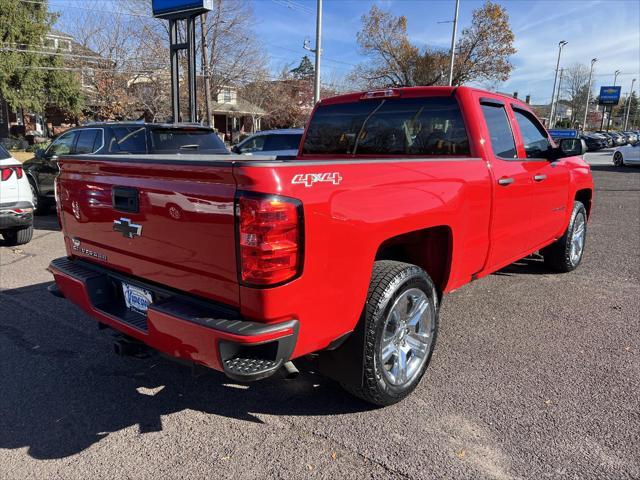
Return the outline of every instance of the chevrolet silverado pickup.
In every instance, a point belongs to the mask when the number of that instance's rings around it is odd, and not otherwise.
[[[61,156],[55,195],[68,256],[50,263],[58,294],[74,302],[104,327],[116,330],[121,336],[115,346],[118,352],[132,353],[143,347],[198,365],[218,370],[238,381],[266,378],[304,355],[315,357],[320,372],[340,382],[348,391],[373,404],[389,406],[415,390],[427,367],[436,341],[441,296],[538,251],[550,269],[566,273],[580,265],[593,198],[593,183],[589,167],[581,157],[587,148],[580,139],[563,139],[557,146],[526,104],[510,97],[466,87],[413,87],[349,94],[321,100],[312,113],[295,159],[251,158],[234,155]],[[172,214],[170,205],[181,205],[182,215]]]

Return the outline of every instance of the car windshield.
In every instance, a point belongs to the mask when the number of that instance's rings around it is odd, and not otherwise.
[[[303,147],[303,154],[392,155],[469,155],[469,142],[458,103],[453,97],[428,97],[426,98],[409,98],[374,100],[365,100],[360,102],[324,105],[319,106],[311,120]]]
[[[4,146],[0,144],[0,159],[6,159],[11,157],[11,156]]]
[[[228,152],[224,144],[213,130],[197,129],[153,128],[150,134],[150,153],[182,153],[205,154],[226,154]]]

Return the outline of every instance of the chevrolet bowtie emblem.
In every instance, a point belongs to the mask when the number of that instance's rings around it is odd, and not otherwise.
[[[118,220],[114,220],[113,225],[113,230],[121,233],[124,237],[129,238],[133,238],[141,235],[142,227],[141,225],[133,224],[130,219],[125,218],[121,218]]]

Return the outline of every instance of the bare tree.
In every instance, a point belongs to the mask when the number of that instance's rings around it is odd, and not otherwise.
[[[586,104],[589,78],[589,67],[580,63],[576,63],[565,69],[563,81],[563,92],[566,97],[566,101],[572,112],[571,117],[571,123],[574,124],[578,119],[582,119],[584,115],[584,109]]]
[[[358,66],[350,78],[366,87],[404,86],[421,85],[447,85],[446,73],[448,69],[449,52],[443,49],[425,48],[421,50],[410,42],[407,33],[407,17],[397,16],[373,6],[368,14],[362,17],[363,26],[357,35],[357,40],[363,54],[369,57],[368,63]],[[508,58],[517,51],[513,46],[514,36],[510,28],[508,15],[505,8],[488,0],[479,8],[474,10],[471,25],[463,29],[457,48],[458,52],[455,59],[453,83],[458,85],[471,81],[506,81],[513,67]]]

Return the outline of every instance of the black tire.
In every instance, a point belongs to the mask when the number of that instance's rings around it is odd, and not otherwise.
[[[623,156],[621,152],[615,152],[613,158],[613,160],[614,166],[618,167],[622,167],[625,165],[624,162]]]
[[[41,215],[46,213],[46,208],[44,200],[40,196],[37,188],[34,181],[31,179],[29,179],[29,183],[32,195],[32,201],[34,208],[34,215]]]
[[[4,230],[2,233],[6,243],[9,246],[13,246],[26,244],[30,242],[32,238],[33,234],[33,225],[28,227],[19,229]]]
[[[541,251],[546,265],[553,270],[563,273],[569,272],[575,270],[581,262],[583,256],[587,230],[587,214],[584,205],[578,201],[574,201],[574,205],[570,220],[569,225],[563,236],[555,242]],[[572,242],[576,228],[580,228],[583,224],[583,237],[581,247],[578,255],[572,254]]]
[[[405,398],[416,388],[429,364],[436,340],[438,324],[438,296],[434,284],[425,271],[414,265],[400,262],[383,260],[375,263],[363,315],[365,335],[364,358],[364,372],[362,384],[356,386],[342,383],[343,387],[352,394],[370,403],[380,406],[386,406],[394,404]],[[391,309],[402,296],[418,290],[425,294],[428,304],[424,312],[430,316],[426,335],[430,340],[430,344],[425,347],[425,354],[414,358],[421,363],[405,384],[395,385],[388,379],[389,371],[383,361],[382,345],[383,335],[387,335]]]

